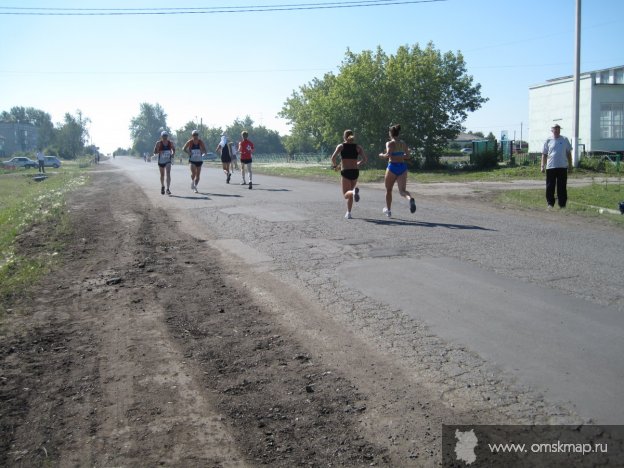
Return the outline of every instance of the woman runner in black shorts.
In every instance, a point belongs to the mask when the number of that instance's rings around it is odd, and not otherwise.
[[[230,168],[231,162],[230,150],[229,141],[226,134],[223,133],[219,144],[216,149],[216,151],[221,157],[222,164],[223,170],[226,176],[226,183],[230,183],[231,176],[231,172]]]
[[[168,141],[168,132],[164,131],[161,134],[161,139],[156,142],[153,153],[157,156],[160,174],[161,190],[161,194],[171,195],[170,189],[171,177],[171,167],[175,153],[175,148],[173,142]],[[165,172],[167,177],[166,184],[166,192],[165,189],[165,182],[164,184]]]
[[[356,185],[359,174],[359,167],[363,164],[367,162],[367,157],[361,146],[355,143],[354,132],[351,130],[345,130],[343,136],[344,142],[338,145],[331,158],[332,168],[337,169],[337,157],[340,153],[341,159],[341,182],[343,195],[347,202],[347,211],[345,215],[345,219],[352,219],[351,211],[353,205],[353,201],[357,202],[360,200],[359,189]],[[361,157],[360,161],[357,157]]]
[[[202,156],[206,153],[206,148],[204,142],[200,139],[198,130],[193,130],[191,139],[186,142],[182,150],[189,155],[189,160],[191,172],[191,189],[196,193],[198,193],[197,185],[199,184],[201,169],[203,162]]]

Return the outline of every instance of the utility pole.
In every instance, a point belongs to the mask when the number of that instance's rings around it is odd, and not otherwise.
[[[574,85],[574,115],[573,130],[574,134],[573,139],[573,166],[578,168],[580,157],[578,150],[579,130],[579,108],[580,86],[580,50],[581,44],[580,40],[581,36],[581,0],[576,0],[576,27],[575,50],[575,62]]]

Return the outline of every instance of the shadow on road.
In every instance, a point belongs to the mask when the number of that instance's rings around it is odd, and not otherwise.
[[[439,227],[450,229],[465,230],[472,230],[495,231],[496,230],[474,225],[465,225],[441,223],[436,223],[420,221],[409,221],[397,219],[377,219],[359,218],[363,221],[374,224],[381,225],[392,225],[415,226],[434,228]]]

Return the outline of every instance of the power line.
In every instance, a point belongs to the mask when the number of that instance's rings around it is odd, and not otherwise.
[[[77,8],[50,8],[0,7],[0,15],[29,16],[124,16],[151,15],[212,14],[235,13],[288,11],[368,7],[398,5],[432,3],[444,2],[449,0],[361,0],[357,1],[351,1],[320,3],[280,4],[261,6],[234,6],[186,8],[173,7],[169,8],[135,9],[99,9]]]

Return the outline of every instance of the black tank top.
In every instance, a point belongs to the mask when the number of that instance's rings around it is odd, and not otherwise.
[[[341,155],[342,159],[358,159],[357,144],[353,143],[343,143],[343,148],[341,152]]]

